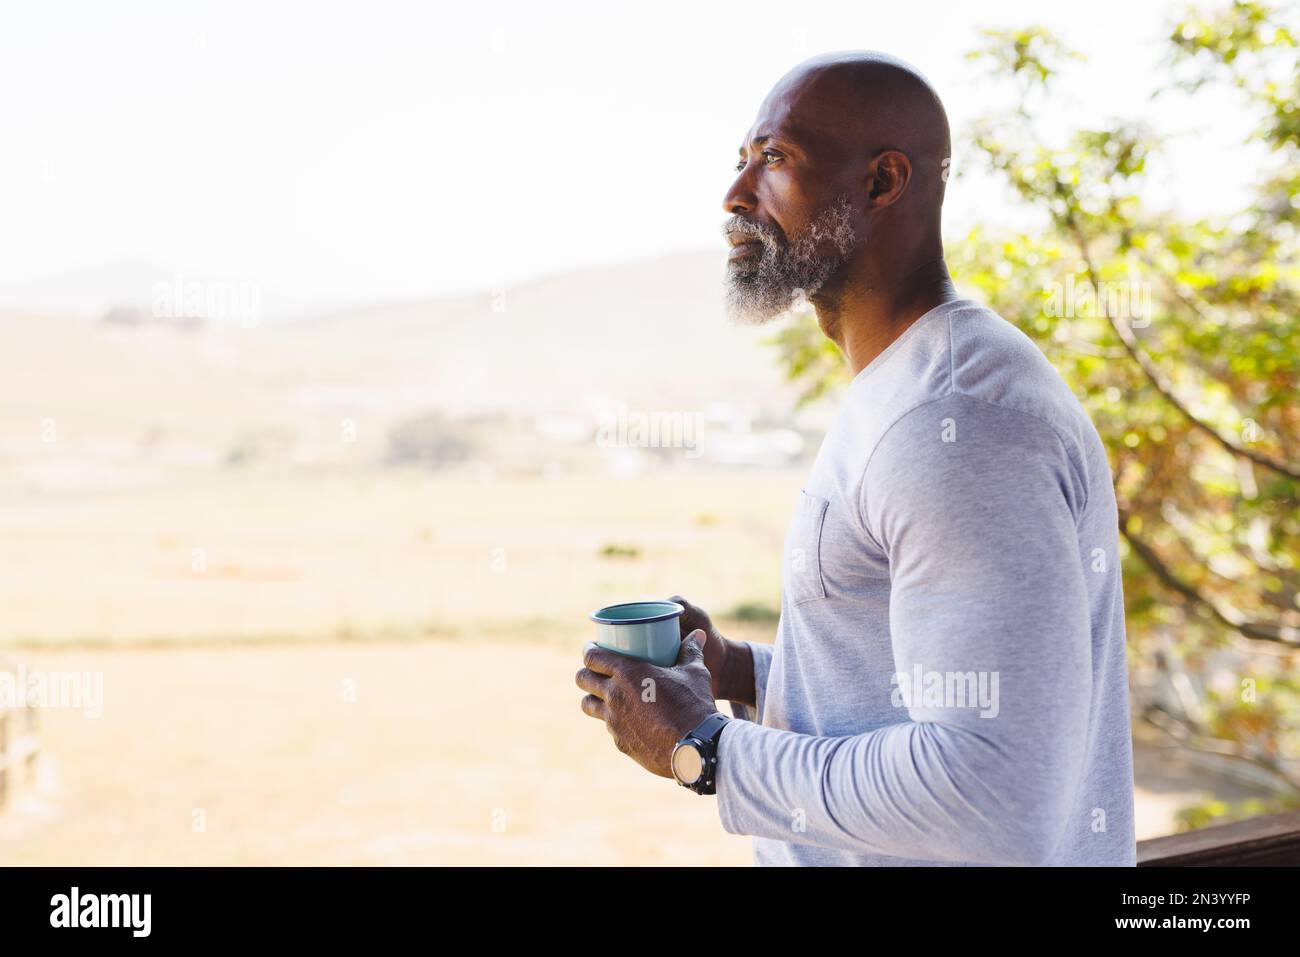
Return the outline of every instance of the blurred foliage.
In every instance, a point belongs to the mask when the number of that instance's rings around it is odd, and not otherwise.
[[[462,426],[451,421],[438,412],[429,412],[399,422],[388,433],[384,460],[387,465],[404,466],[415,465],[436,469],[468,460],[474,452],[474,444],[467,430]]]
[[[769,604],[758,602],[741,602],[723,616],[730,620],[752,623],[775,624],[780,619],[780,609]]]
[[[1300,606],[1300,507],[1300,404],[1297,400],[1300,270],[1297,264],[1297,218],[1300,213],[1300,134],[1296,10],[1242,1],[1211,10],[1190,9],[1169,28],[1168,86],[1152,92],[1153,100],[1219,86],[1258,118],[1250,158],[1224,156],[1223,181],[1255,187],[1246,209],[1215,219],[1187,219],[1142,200],[1165,144],[1137,121],[1048,135],[1069,113],[1058,104],[1053,80],[1078,57],[1043,28],[986,32],[970,60],[1013,91],[1015,107],[980,119],[968,136],[968,153],[987,165],[1042,225],[1026,232],[978,228],[948,248],[948,263],[958,286],[1015,324],[1039,345],[1085,405],[1109,452],[1119,506],[1135,717],[1162,729],[1178,747],[1216,755],[1276,789],[1276,799],[1233,806],[1216,802],[1184,810],[1183,827],[1300,805]],[[810,318],[784,327],[773,340],[805,403],[839,389],[850,376],[838,351]]]
[[[641,557],[641,552],[640,548],[634,545],[630,545],[615,543],[608,543],[599,550],[599,555],[604,558],[626,558],[635,559]]]

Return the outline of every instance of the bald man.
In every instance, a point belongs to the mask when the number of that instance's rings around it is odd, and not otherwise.
[[[771,90],[741,146],[736,178],[726,196],[730,314],[741,323],[765,323],[807,300],[854,375],[797,501],[784,548],[781,615],[774,644],[727,640],[703,611],[681,597],[683,646],[676,665],[665,669],[588,645],[578,677],[584,713],[604,720],[617,748],[651,771],[715,799],[724,830],[753,836],[755,862],[765,865],[1134,865],[1132,762],[1123,606],[1114,491],[1104,446],[1079,403],[1033,342],[999,316],[956,291],[944,263],[940,213],[948,174],[950,135],[943,106],[922,74],[895,58],[872,52],[821,56],[797,66]]]

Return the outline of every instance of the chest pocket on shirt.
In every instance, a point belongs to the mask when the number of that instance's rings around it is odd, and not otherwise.
[[[783,573],[785,586],[791,603],[797,605],[826,597],[820,557],[822,533],[826,514],[829,504],[828,500],[801,491],[794,516],[787,534]]]

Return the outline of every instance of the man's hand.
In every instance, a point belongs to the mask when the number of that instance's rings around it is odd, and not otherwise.
[[[685,610],[679,619],[680,631],[683,640],[694,630],[703,630],[708,637],[704,645],[703,661],[711,676],[711,687],[714,699],[726,700],[726,680],[732,644],[716,630],[708,614],[679,595],[674,595],[667,600],[684,606]]]
[[[683,639],[676,664],[667,668],[601,648],[591,641],[584,646],[583,660],[585,667],[576,673],[576,685],[588,693],[580,702],[584,714],[603,720],[614,739],[616,748],[656,775],[672,779],[671,754],[678,741],[717,709],[711,693],[709,669],[704,665],[704,646],[712,641],[704,630],[695,630]]]

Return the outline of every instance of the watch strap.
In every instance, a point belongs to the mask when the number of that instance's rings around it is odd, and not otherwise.
[[[701,795],[711,795],[715,793],[715,780],[717,764],[717,744],[723,727],[732,719],[721,712],[716,712],[703,720],[693,729],[685,735],[679,745],[691,742],[700,754],[702,765],[700,777],[691,785],[679,780],[679,784],[692,790]]]
[[[703,742],[715,744],[716,738],[722,727],[731,718],[720,712],[716,712],[706,718],[688,733],[687,737],[691,737]]]

